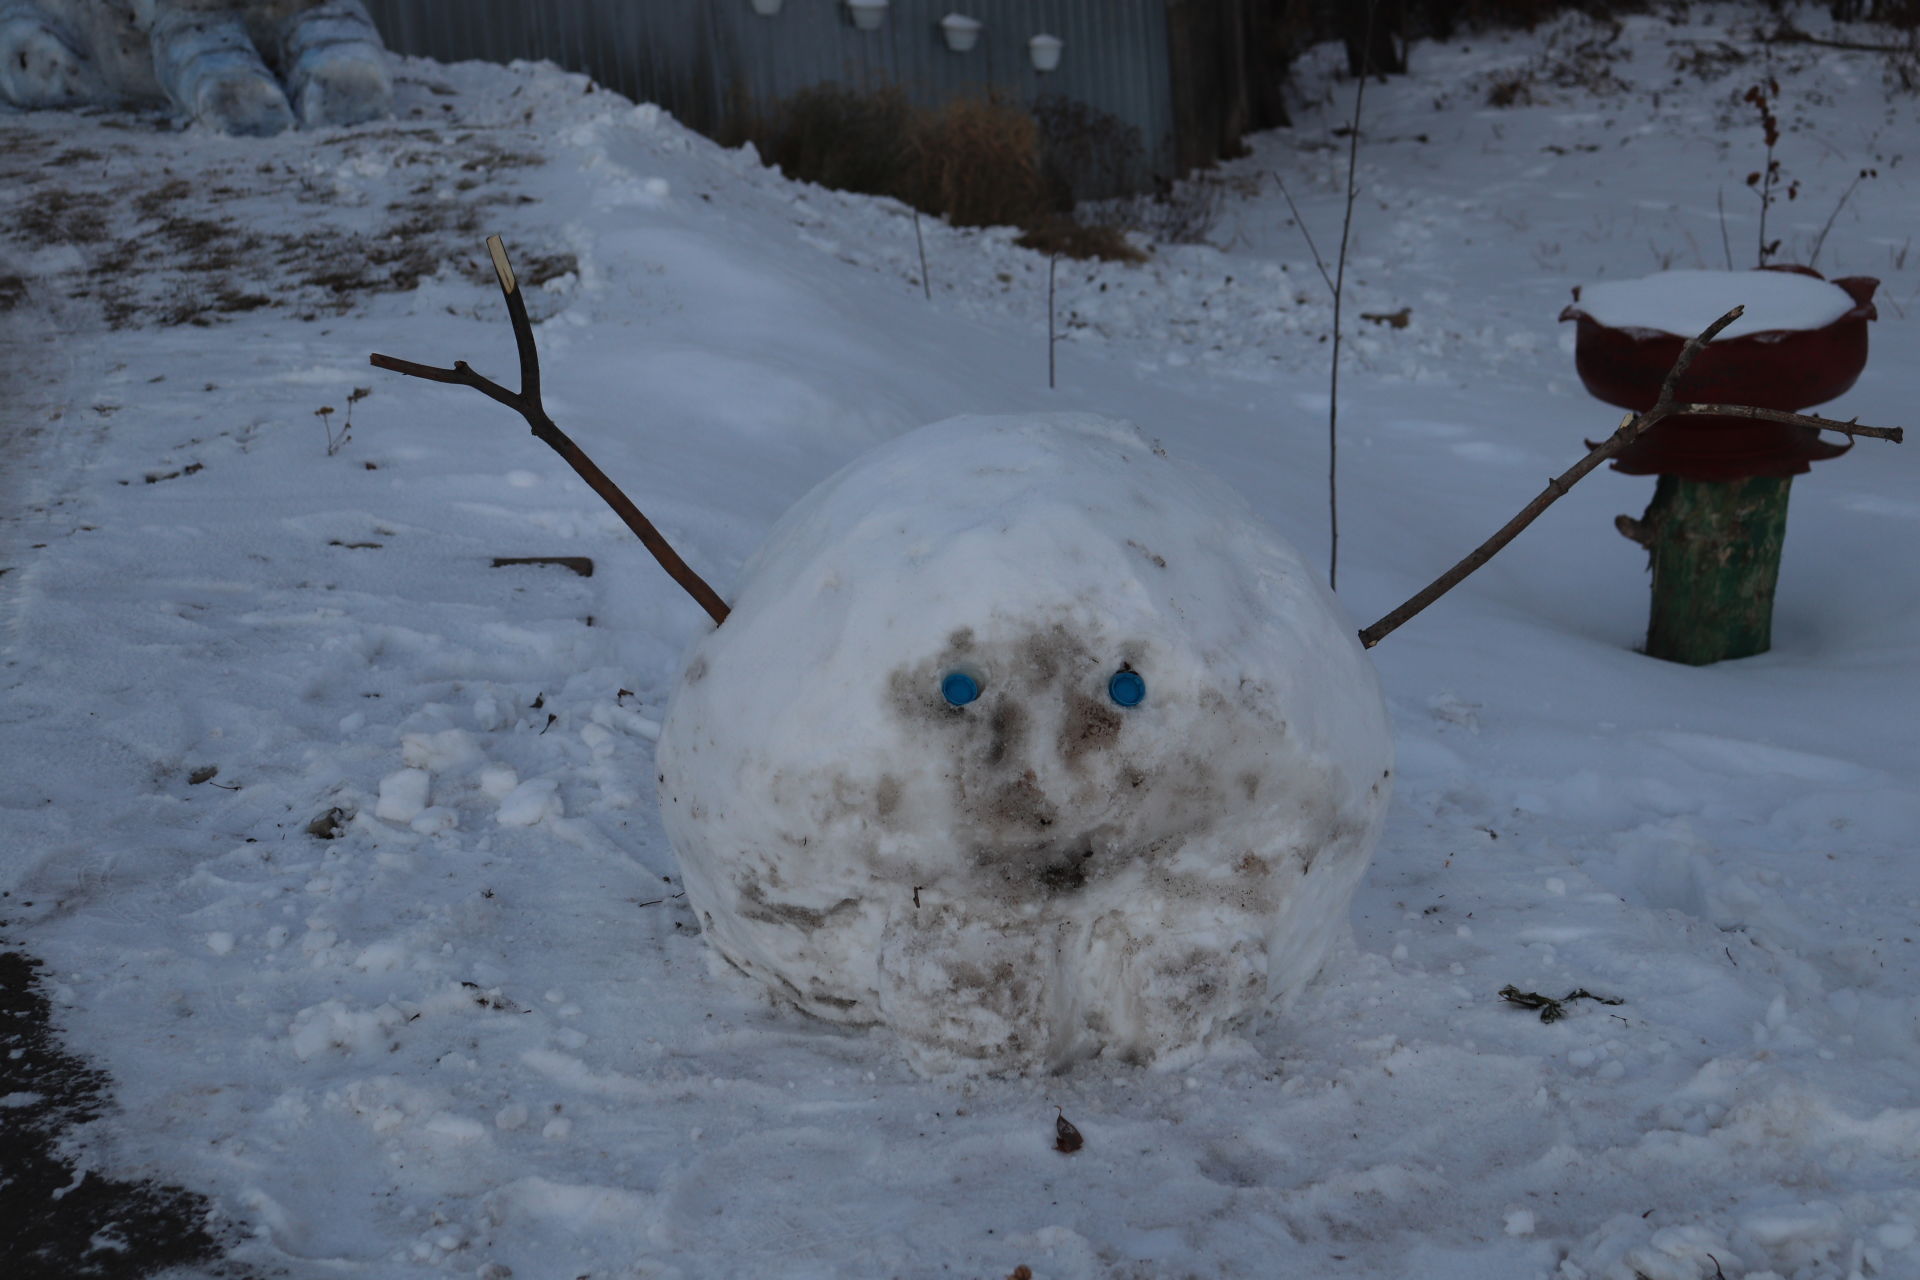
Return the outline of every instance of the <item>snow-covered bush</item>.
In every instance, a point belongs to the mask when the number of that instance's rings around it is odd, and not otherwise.
[[[361,0],[0,0],[0,99],[33,109],[166,100],[188,118],[229,134],[273,135],[297,123],[306,127],[355,123],[389,114],[392,90],[382,42]]]
[[[891,1026],[921,1069],[1050,1069],[1100,1053],[1167,1065],[1189,1059],[1222,1027],[1293,993],[1321,966],[1374,847],[1391,782],[1389,728],[1373,670],[1329,592],[1222,481],[1168,456],[1129,425],[1083,415],[956,419],[906,435],[827,480],[783,518],[746,572],[730,617],[697,645],[669,709],[658,752],[663,820],[682,863],[690,902],[719,953],[807,1011],[833,1021]]]

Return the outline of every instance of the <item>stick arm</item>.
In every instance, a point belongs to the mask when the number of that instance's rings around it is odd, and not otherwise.
[[[1363,647],[1370,649],[1477,570],[1568,491],[1570,487],[1666,417],[1677,415],[1709,414],[1753,418],[1902,442],[1905,434],[1901,427],[1881,428],[1804,415],[1744,407],[1677,402],[1674,398],[1678,383],[1701,349],[1745,311],[1738,305],[1686,343],[1664,381],[1654,406],[1643,413],[1627,415],[1614,433],[1563,474],[1548,481],[1545,489],[1488,539],[1418,593],[1358,634]]]
[[[372,366],[423,380],[470,387],[520,414],[536,437],[555,450],[622,519],[660,563],[663,569],[705,609],[716,625],[723,624],[730,611],[726,603],[683,559],[629,498],[547,414],[540,396],[541,383],[537,349],[525,302],[500,237],[495,234],[486,243],[504,297],[519,356],[521,391],[513,392],[473,370],[464,360],[447,369],[376,353],[369,355]]]

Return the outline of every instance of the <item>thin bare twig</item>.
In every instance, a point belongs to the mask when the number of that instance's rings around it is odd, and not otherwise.
[[[1671,406],[1671,412],[1680,416],[1706,415],[1755,419],[1781,423],[1818,430],[1831,430],[1852,436],[1869,437],[1899,443],[1904,442],[1904,429],[1899,427],[1883,428],[1859,424],[1852,420],[1842,421],[1811,415],[1737,405],[1682,403]]]
[[[1748,90],[1745,100],[1756,105],[1761,113],[1765,146],[1764,165],[1756,191],[1760,204],[1757,265],[1764,268],[1771,253],[1766,236],[1767,220],[1773,198],[1773,189],[1778,183],[1778,167],[1774,157],[1774,151],[1778,138],[1778,126],[1762,84]]]
[[[1663,382],[1651,412],[1659,412],[1671,405],[1678,383],[1701,350],[1744,313],[1744,305],[1737,305],[1684,345],[1682,350]]]
[[[1862,182],[1871,176],[1877,177],[1877,170],[1869,168],[1861,170],[1845,190],[1830,213],[1814,242],[1806,265],[1811,269],[1817,266],[1817,261],[1825,241],[1840,213],[1854,192]]]
[[[1344,274],[1348,258],[1352,218],[1357,196],[1357,154],[1364,90],[1372,68],[1369,60],[1363,67],[1357,83],[1352,117],[1349,124],[1349,153],[1342,232],[1333,287],[1333,326],[1330,380],[1328,473],[1330,538],[1328,579],[1330,589],[1337,590],[1339,534],[1337,477],[1338,467],[1338,447],[1337,424]],[[1377,10],[1377,0],[1370,0],[1364,46],[1370,57],[1373,25]]]
[[[486,242],[505,301],[519,356],[521,390],[513,392],[474,371],[465,361],[456,361],[451,369],[427,365],[375,353],[369,359],[375,367],[426,380],[470,387],[522,415],[535,436],[555,450],[608,503],[650,551],[668,574],[700,604],[718,625],[726,620],[729,607],[681,557],[621,490],[548,416],[541,401],[538,355],[524,300],[500,237],[495,234]]]
[[[1716,193],[1716,204],[1720,232],[1723,243],[1723,250],[1729,272],[1734,270],[1724,204],[1724,188],[1719,188]]]
[[[1314,241],[1307,223],[1277,171],[1269,171],[1270,175],[1283,196],[1297,225],[1300,229],[1318,270],[1331,294],[1337,293],[1335,283]]]
[[[1049,390],[1054,389],[1056,385],[1055,370],[1055,333],[1054,316],[1055,294],[1055,274],[1059,254],[1055,252],[1049,258],[1047,316],[1048,342],[1048,360]]]
[[[926,255],[921,227],[919,211],[917,207],[912,209],[913,222],[920,261],[922,282],[926,300],[931,301],[930,279],[928,273]]]
[[[1904,429],[1865,427],[1855,423],[1747,407],[1676,402],[1674,389],[1701,349],[1744,312],[1744,307],[1735,307],[1686,344],[1664,381],[1655,405],[1644,413],[1627,415],[1615,432],[1565,473],[1548,481],[1546,489],[1486,541],[1403,604],[1358,634],[1363,647],[1371,648],[1483,565],[1577,482],[1669,415],[1709,414],[1763,419],[1902,442]]]
[[[1358,634],[1364,648],[1371,648],[1486,563],[1580,479],[1626,447],[1655,420],[1649,415],[1628,415],[1614,433],[1566,472],[1548,481],[1546,489],[1488,539],[1409,600]]]

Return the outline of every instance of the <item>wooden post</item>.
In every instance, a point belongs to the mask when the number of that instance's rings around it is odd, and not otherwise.
[[[1729,481],[1696,481],[1663,474],[1658,479],[1654,497],[1641,521],[1621,517],[1620,530],[1649,548],[1653,579],[1651,616],[1645,651],[1651,656],[1696,666],[1767,652],[1771,643],[1771,615],[1784,538],[1791,477],[1755,477]]]

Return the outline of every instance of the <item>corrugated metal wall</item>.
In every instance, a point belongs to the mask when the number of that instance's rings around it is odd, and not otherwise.
[[[1144,152],[1130,182],[1138,188],[1176,171],[1175,120],[1168,43],[1167,0],[893,0],[880,30],[855,30],[841,0],[787,0],[775,17],[757,16],[748,0],[366,0],[387,42],[395,51],[443,60],[542,58],[584,73],[638,100],[658,102],[690,127],[726,140],[750,134],[752,114],[806,87],[829,82],[861,89],[897,84],[915,101],[931,106],[961,94],[991,92],[1018,102],[1058,94],[1113,116],[1138,130]],[[937,23],[955,10],[984,23],[978,46],[963,55],[948,50]],[[1066,42],[1058,69],[1042,76],[1031,65],[1027,40],[1042,31]]]

